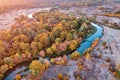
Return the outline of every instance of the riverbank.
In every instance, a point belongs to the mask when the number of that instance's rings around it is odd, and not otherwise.
[[[113,62],[117,65],[118,63],[119,65],[120,59],[119,60],[120,55],[119,57],[120,49],[120,43],[119,45],[120,41],[120,34],[119,36],[120,32],[120,31],[115,29],[110,28],[105,26],[103,26],[104,30],[104,34],[100,41],[98,45],[94,50],[94,52],[93,50],[94,55],[102,54],[102,57],[101,57],[104,61],[106,58],[110,58],[112,61]],[[106,42],[106,45],[104,46],[101,44],[104,42]],[[106,47],[108,48],[105,48]]]
[[[89,58],[85,57],[87,56],[82,57],[76,61],[71,61],[73,60],[68,61],[68,63],[67,64],[63,66],[59,66],[59,65],[54,66],[46,71],[45,72],[42,77],[42,80],[49,79],[50,79],[57,76],[58,73],[62,73],[62,74],[70,77],[70,80],[76,80],[76,79],[78,76],[83,79],[90,80],[120,80],[118,79],[114,76],[113,75],[109,69],[111,66],[111,62],[116,63],[114,64],[118,64],[120,61],[119,56],[120,58],[118,49],[120,49],[118,46],[119,44],[120,39],[119,38],[119,34],[120,34],[119,30],[113,29],[110,28],[103,25],[102,25],[104,30],[104,34],[102,38],[100,40],[98,44],[95,49],[90,53],[91,57]],[[82,62],[84,66],[81,71],[80,69],[79,71],[79,64],[81,64],[81,61]],[[104,42],[108,43],[105,45],[109,47],[107,48],[106,49],[104,45],[103,47],[103,45]],[[48,73],[51,73],[49,76]],[[110,59],[111,61],[108,60]],[[112,35],[111,33],[112,31]]]
[[[104,33],[103,37],[101,38],[96,48],[92,51],[92,55],[94,55],[94,57],[98,57],[99,59],[100,60],[104,62],[104,64],[103,66],[106,67],[110,75],[111,73],[109,70],[110,67],[113,66],[115,65],[113,64],[118,65],[120,61],[119,57],[120,59],[119,52],[120,54],[119,48],[120,50],[120,43],[119,45],[120,41],[120,35],[119,37],[120,31],[118,30],[107,27],[103,25]],[[112,78],[115,78],[114,80],[120,80],[118,79],[117,79],[114,77]],[[105,66],[107,63],[109,65]],[[111,80],[110,78],[109,80]]]

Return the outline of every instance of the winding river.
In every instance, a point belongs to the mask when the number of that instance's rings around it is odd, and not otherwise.
[[[77,51],[81,53],[82,55],[84,51],[90,47],[93,41],[97,38],[101,38],[103,34],[103,30],[102,27],[92,22],[91,21],[91,25],[95,27],[97,29],[95,33],[91,36],[84,40],[84,43],[83,41],[81,45],[80,43],[80,47],[77,48]],[[14,80],[16,74],[18,73],[22,76],[28,74],[29,74],[29,70],[25,70],[28,68],[28,64],[27,66],[23,65],[24,66],[20,66],[16,68],[5,77],[5,80]],[[30,18],[32,18],[32,15],[30,14],[27,16]]]
[[[103,34],[103,30],[102,27],[92,22],[91,21],[91,25],[95,27],[97,30],[93,35],[89,37],[82,43],[80,47],[77,48],[77,51],[81,53],[82,55],[84,51],[89,48],[94,40],[98,38],[101,38]]]

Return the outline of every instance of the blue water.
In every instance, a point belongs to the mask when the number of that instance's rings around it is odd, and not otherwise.
[[[97,30],[96,33],[95,33],[84,41],[80,46],[81,47],[77,48],[77,51],[81,53],[82,55],[84,51],[90,47],[93,41],[97,38],[101,38],[103,34],[103,30],[102,27],[94,23],[91,23],[93,27],[94,26]],[[25,71],[24,70],[28,67],[24,66],[19,68],[18,68],[9,74],[5,79],[6,80],[14,80],[15,76],[18,72],[23,71],[19,74],[22,76],[29,73],[29,70]]]
[[[91,23],[92,27],[93,26],[97,29],[96,33],[95,33],[84,41],[80,46],[80,47],[77,48],[77,51],[81,54],[83,54],[85,50],[89,48],[94,40],[97,38],[101,38],[103,34],[103,30],[102,27],[94,23]]]
[[[21,66],[23,67],[18,68],[9,74],[5,79],[6,80],[14,80],[15,79],[15,75],[19,72],[24,70],[28,67],[25,66]],[[21,75],[25,74],[24,73],[23,71]]]

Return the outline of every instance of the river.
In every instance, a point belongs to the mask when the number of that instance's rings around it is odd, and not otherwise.
[[[81,44],[80,43],[81,46],[77,48],[77,51],[81,53],[81,54],[87,49],[91,46],[92,42],[97,38],[101,38],[103,34],[103,30],[102,27],[96,24],[91,22],[91,25],[95,27],[97,30],[93,35],[89,37]],[[29,74],[29,70],[27,70],[25,69],[29,67],[27,66],[23,66],[19,67],[15,69],[10,73],[9,74],[9,75],[5,77],[5,80],[14,80],[16,74],[20,72],[21,77],[22,76],[28,74]],[[31,16],[30,15],[30,17],[31,17]]]
[[[98,38],[101,38],[103,34],[103,30],[102,27],[92,22],[91,21],[91,25],[95,27],[97,29],[96,33],[95,33],[91,36],[86,39],[81,45],[81,46],[77,48],[77,51],[81,53],[82,54],[85,50],[89,48],[94,40]]]

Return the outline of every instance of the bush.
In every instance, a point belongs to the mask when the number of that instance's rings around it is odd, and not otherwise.
[[[62,80],[63,78],[63,74],[61,73],[60,72],[57,76],[59,80]]]
[[[102,45],[105,46],[106,46],[107,42],[102,42]]]
[[[80,53],[76,51],[75,51],[70,55],[71,59],[77,60],[80,56]]]

